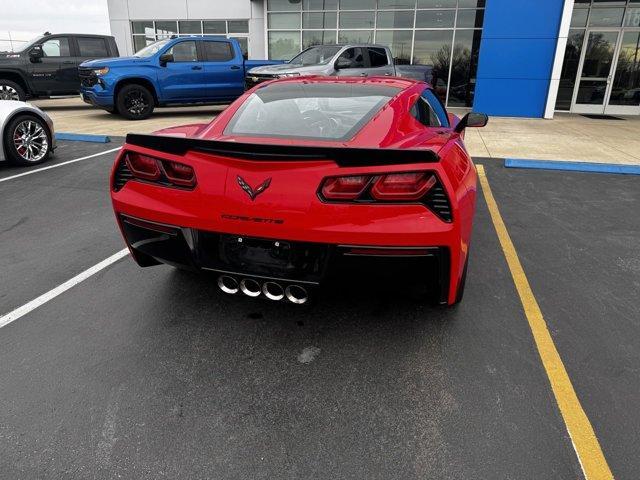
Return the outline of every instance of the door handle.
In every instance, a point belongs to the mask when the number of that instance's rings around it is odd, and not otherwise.
[[[391,76],[392,74],[388,72],[383,75],[387,76]]]
[[[361,78],[362,77],[366,77],[367,75],[367,73],[360,73]]]
[[[230,67],[232,71],[233,70],[239,70],[240,68],[240,66],[236,65],[234,65]]]
[[[66,64],[75,64],[75,62],[73,61],[64,61],[61,63]]]
[[[202,70],[202,67],[200,66],[192,66],[192,70]]]

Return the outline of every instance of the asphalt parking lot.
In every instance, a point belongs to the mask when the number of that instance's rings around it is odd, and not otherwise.
[[[521,479],[582,478],[583,472],[550,381],[555,374],[544,365],[484,196],[479,193],[469,275],[464,302],[454,309],[428,307],[408,296],[336,293],[307,308],[224,296],[212,279],[162,266],[140,270],[129,257],[120,260],[0,329],[0,478],[188,478]],[[634,176],[504,169],[497,159],[479,160],[561,360],[613,474],[619,479],[636,479],[640,470],[640,241],[640,181]],[[12,311],[124,248],[109,202],[108,174],[114,156],[112,152],[42,171],[0,168],[0,316]],[[118,141],[104,145],[62,142],[51,166],[117,148]]]

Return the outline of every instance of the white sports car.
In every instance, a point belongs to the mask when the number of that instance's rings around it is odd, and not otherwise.
[[[50,117],[40,109],[26,102],[3,100],[0,103],[0,161],[5,160],[14,165],[26,166],[40,163],[46,161],[55,148],[54,126]]]

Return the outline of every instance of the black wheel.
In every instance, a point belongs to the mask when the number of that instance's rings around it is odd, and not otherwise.
[[[459,283],[456,297],[455,301],[453,305],[456,305],[462,302],[466,283],[467,271],[469,260],[469,253],[467,253],[467,257],[465,263],[462,276]]]
[[[18,84],[10,80],[4,79],[0,79],[0,100],[8,100],[25,101],[26,97],[26,94],[23,88]]]
[[[27,114],[15,116],[8,124],[4,132],[4,136],[3,140],[8,161],[12,164],[22,166],[34,165],[46,161],[50,155],[52,142],[51,135],[49,128],[43,119],[35,115]]]
[[[116,101],[117,110],[122,116],[130,120],[140,120],[148,118],[152,113],[154,109],[154,98],[150,91],[144,86],[136,84],[125,85],[119,92]]]

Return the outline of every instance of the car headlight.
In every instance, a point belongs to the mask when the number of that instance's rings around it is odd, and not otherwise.
[[[106,75],[109,71],[109,67],[101,67],[103,68],[95,69],[92,71],[98,76],[102,76]]]
[[[300,76],[300,73],[292,72],[288,73],[286,73],[278,74],[278,78],[282,78],[291,77]]]

